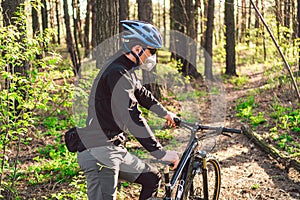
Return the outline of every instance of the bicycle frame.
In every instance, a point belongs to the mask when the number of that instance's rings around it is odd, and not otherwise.
[[[166,187],[166,191],[165,200],[172,200],[171,194],[175,188],[178,181],[180,179],[178,186],[177,192],[176,193],[175,200],[182,200],[182,198],[186,192],[186,186],[188,182],[194,178],[192,172],[194,169],[193,163],[195,158],[194,153],[195,155],[198,145],[198,138],[196,134],[199,130],[221,130],[221,133],[225,132],[240,133],[242,132],[236,129],[232,129],[221,127],[216,127],[204,126],[196,124],[192,124],[185,122],[183,122],[182,126],[191,130],[191,135],[190,140],[183,154],[176,170],[175,171],[169,184],[169,178],[167,175]],[[202,166],[199,166],[202,170],[204,182],[203,184],[204,190],[204,198],[205,200],[209,198],[208,191],[207,175],[206,156],[206,151],[200,151],[201,155],[200,156],[202,160],[201,161]]]
[[[191,138],[188,145],[183,154],[176,170],[175,171],[170,183],[170,192],[167,192],[166,197],[163,199],[167,200],[171,200],[171,194],[175,187],[178,180],[179,180],[180,176],[182,176],[178,186],[180,188],[177,190],[176,199],[177,200],[181,199],[186,182],[188,173],[184,173],[183,174],[184,170],[188,170],[186,172],[190,169],[187,168],[192,165],[190,165],[192,156],[191,156],[195,151],[198,145],[198,139],[196,135],[196,132],[199,130],[197,129],[193,129],[191,132],[192,134],[190,138]]]

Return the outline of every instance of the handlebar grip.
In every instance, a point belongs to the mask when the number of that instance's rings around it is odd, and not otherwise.
[[[173,119],[176,125],[176,126],[180,126],[181,122],[181,119],[177,117],[176,117]]]

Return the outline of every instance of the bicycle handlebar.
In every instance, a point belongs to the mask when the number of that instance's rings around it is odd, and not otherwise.
[[[222,127],[223,126],[217,127],[211,126],[207,126],[196,123],[191,123],[184,121],[179,118],[174,118],[174,122],[175,122],[177,126],[181,126],[189,129],[190,130],[198,131],[201,130],[220,130],[221,132],[241,134],[243,132],[239,129],[237,129]]]

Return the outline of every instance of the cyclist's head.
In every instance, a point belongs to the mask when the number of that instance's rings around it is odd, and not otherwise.
[[[130,52],[132,47],[138,45],[142,46],[143,48],[147,48],[158,49],[162,47],[162,38],[160,33],[157,29],[157,28],[150,24],[146,22],[139,21],[133,20],[122,20],[121,23],[124,28],[124,32],[122,36],[124,49],[128,52]]]

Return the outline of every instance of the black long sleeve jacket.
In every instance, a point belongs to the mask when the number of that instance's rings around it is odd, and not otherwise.
[[[90,96],[89,103],[89,115],[87,121],[88,125],[93,129],[97,137],[91,137],[89,143],[93,143],[89,146],[94,146],[103,145],[107,140],[119,134],[128,129],[142,145],[146,149],[156,158],[162,158],[165,154],[165,152],[160,144],[156,139],[145,119],[142,117],[141,112],[138,108],[138,104],[147,109],[152,111],[161,117],[165,116],[167,113],[166,109],[162,106],[146,88],[142,86],[134,71],[136,64],[126,57],[126,55],[122,54],[101,70],[94,82]]]

